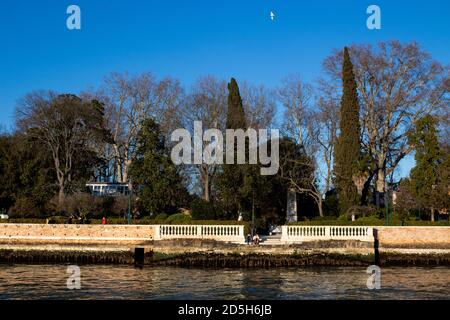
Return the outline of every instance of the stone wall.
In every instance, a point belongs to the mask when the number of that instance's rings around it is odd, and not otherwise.
[[[89,243],[134,244],[143,244],[154,239],[154,227],[150,225],[72,225],[50,224],[0,224],[0,243],[82,243],[84,244]]]
[[[373,227],[377,230],[380,247],[400,247],[433,248],[442,248],[450,249],[450,227],[439,227]]]
[[[17,224],[0,224],[0,244],[9,245],[32,244],[66,244],[83,245],[98,244],[115,246],[124,245],[147,245],[151,244],[155,238],[161,238],[161,235],[156,235],[154,225],[75,225]],[[414,248],[433,249],[437,248],[450,250],[450,227],[374,227],[377,233],[380,248]],[[213,240],[224,241],[230,241],[230,235],[217,235],[212,236]],[[322,248],[326,248],[328,243],[331,244],[330,240],[325,241],[318,241],[317,245]],[[245,239],[239,230],[239,237],[242,237],[241,243]],[[203,237],[197,233],[194,238]],[[288,246],[285,242],[283,246]],[[221,230],[222,226],[217,230]],[[350,239],[344,241],[350,241]]]

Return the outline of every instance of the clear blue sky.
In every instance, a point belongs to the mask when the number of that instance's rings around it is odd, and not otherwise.
[[[38,1],[20,0],[0,0],[0,124],[9,129],[13,122],[13,111],[17,100],[28,92],[38,89],[51,89],[62,92],[76,92],[91,87],[97,87],[104,76],[113,71],[151,72],[160,77],[168,75],[179,78],[187,88],[200,75],[211,74],[225,78],[233,76],[240,80],[274,86],[287,74],[300,72],[306,80],[315,80],[321,74],[321,62],[332,50],[353,43],[375,43],[382,40],[418,41],[435,59],[445,64],[450,63],[450,1],[444,0],[415,1],[411,0],[382,1],[378,0],[304,1],[272,0],[190,0],[130,1],[120,0],[42,0]],[[82,31],[69,31],[66,27],[66,9],[71,3],[81,7]],[[382,12],[382,30],[371,30],[366,29],[366,8],[371,4],[380,5]],[[274,21],[270,20],[269,11],[276,13]],[[402,167],[403,175],[408,171],[407,164]]]

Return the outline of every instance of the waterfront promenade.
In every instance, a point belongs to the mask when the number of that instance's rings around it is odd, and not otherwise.
[[[281,235],[263,239],[259,246],[245,244],[244,226],[240,225],[70,225],[24,224],[0,224],[0,262],[57,261],[99,263],[128,263],[139,262],[153,264],[165,263],[170,264],[207,265],[221,263],[225,265],[263,265],[268,266],[314,264],[340,265],[354,264],[358,265],[370,263],[379,264],[393,262],[408,265],[450,265],[450,227],[400,227],[336,226],[283,226]]]

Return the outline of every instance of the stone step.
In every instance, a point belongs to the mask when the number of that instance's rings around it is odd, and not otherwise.
[[[281,238],[277,239],[266,239],[264,240],[259,244],[264,245],[281,245],[284,243],[281,240]]]

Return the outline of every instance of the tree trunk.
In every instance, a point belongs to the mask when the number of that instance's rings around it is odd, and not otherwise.
[[[362,197],[364,186],[369,176],[370,175],[366,172],[363,172],[358,175],[354,175],[352,178],[352,179],[354,183],[357,188],[358,195],[361,197]]]
[[[380,193],[384,193],[385,189],[385,175],[383,171],[383,170],[380,169],[378,172],[377,176],[376,187],[376,191]]]
[[[210,201],[210,178],[206,168],[205,172],[206,171],[204,175],[204,200],[208,202]]]
[[[63,210],[62,209],[64,203],[65,195],[65,191],[64,182],[60,182],[59,185],[58,202],[59,210]]]
[[[127,159],[125,160],[124,160],[123,177],[121,182],[123,183],[127,183],[129,178],[129,171],[131,164],[132,161]]]
[[[380,168],[377,172],[377,179],[375,184],[376,192],[376,206],[379,207],[381,206],[381,196],[385,191],[385,172],[381,169]]]
[[[117,159],[116,164],[116,170],[117,182],[123,183],[123,172],[122,163],[120,159]]]
[[[113,148],[115,157],[116,158],[115,165],[117,182],[123,182],[123,175],[122,162],[120,153],[119,148],[117,144],[113,144]]]
[[[57,152],[53,152],[54,162],[59,188],[58,199],[58,210],[62,210],[63,202],[64,204],[65,192],[65,176],[63,172],[60,168],[60,163],[59,158]]]
[[[317,205],[318,203],[318,208],[320,217],[324,217],[323,213],[322,202],[322,198],[320,195],[318,198]]]
[[[327,174],[326,181],[325,192],[327,192],[330,190],[332,179],[332,172],[331,163],[330,159],[326,156],[326,152],[324,156],[327,167]]]
[[[433,208],[431,208],[431,221],[434,222],[435,220],[435,213],[434,215],[435,209]]]
[[[367,197],[369,193],[371,185],[371,182],[374,176],[374,174],[372,173],[370,173],[368,178],[365,183],[362,191],[361,200],[361,205],[367,205]]]

